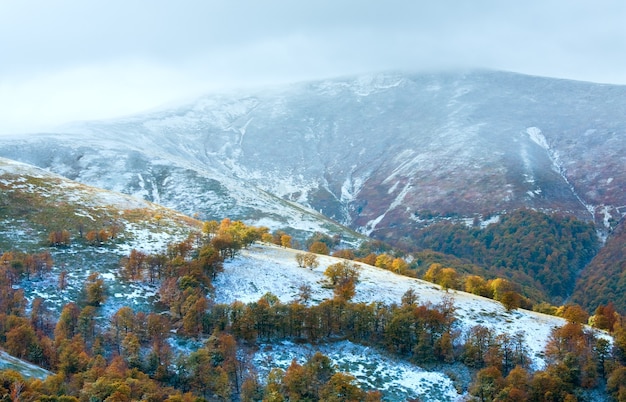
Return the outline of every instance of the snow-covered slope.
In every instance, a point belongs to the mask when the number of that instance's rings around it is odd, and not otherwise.
[[[396,239],[417,226],[424,215],[476,216],[522,207],[564,211],[608,225],[626,212],[625,132],[626,88],[489,71],[425,74],[387,73],[290,85],[272,89],[207,96],[185,106],[114,121],[90,122],[69,126],[55,134],[0,139],[0,155],[26,161],[86,183],[139,196],[205,219],[229,216],[274,228],[302,225],[305,231],[330,228],[330,222],[321,223],[314,210],[364,233]]]
[[[564,325],[566,320],[556,317],[525,310],[506,311],[502,304],[493,300],[460,291],[444,291],[439,286],[432,283],[396,274],[383,269],[359,263],[361,268],[360,279],[353,301],[367,303],[375,301],[399,304],[402,296],[408,289],[413,289],[421,302],[441,303],[444,298],[451,298],[456,308],[456,314],[465,330],[479,324],[489,327],[500,333],[506,332],[512,334],[522,331],[537,365],[540,369],[544,364],[541,356],[552,328]],[[269,292],[275,294],[283,303],[297,299],[300,285],[309,284],[312,289],[311,299],[315,302],[333,298],[332,290],[324,286],[325,282],[324,271],[328,266],[341,260],[328,256],[319,256],[319,266],[314,269],[299,268],[295,258],[297,251],[267,244],[257,245],[244,251],[240,257],[225,264],[225,270],[214,283],[216,290],[215,298],[217,302],[228,303],[238,300],[246,303],[256,301]]]
[[[21,233],[36,243],[45,241],[49,232],[57,230],[68,230],[72,236],[79,236],[81,232],[104,229],[115,226],[119,236],[120,249],[124,252],[134,247],[157,251],[174,239],[186,237],[190,231],[199,229],[201,223],[178,212],[136,197],[88,186],[36,167],[0,157],[0,239],[3,243],[14,241],[13,248],[23,247],[19,237]],[[150,242],[146,241],[146,236],[150,236]]]
[[[545,368],[544,351],[552,329],[565,325],[566,321],[561,318],[525,310],[508,311],[498,302],[468,293],[457,291],[445,291],[435,284],[403,276],[359,262],[360,278],[353,301],[369,303],[378,301],[399,304],[402,296],[409,289],[414,289],[420,303],[440,304],[444,299],[452,299],[461,334],[479,324],[489,328],[498,334],[522,335],[535,369]],[[262,375],[266,375],[271,367],[287,368],[293,359],[303,362],[304,358],[319,350],[328,355],[339,368],[353,373],[362,384],[373,384],[382,381],[377,387],[385,390],[389,400],[405,400],[409,397],[418,397],[422,400],[435,401],[464,401],[467,394],[459,393],[458,386],[443,372],[429,371],[412,364],[395,360],[381,351],[344,341],[336,343],[317,345],[303,345],[285,341],[261,349],[256,355],[254,360]],[[236,258],[225,263],[224,270],[214,282],[216,302],[230,303],[236,300],[248,303],[257,301],[268,292],[274,294],[284,303],[297,299],[300,285],[309,285],[311,289],[310,303],[318,303],[333,296],[323,273],[328,266],[342,260],[327,256],[319,256],[319,267],[312,269],[298,267],[295,257],[298,251],[267,244],[256,244]],[[463,376],[459,370],[457,376]]]

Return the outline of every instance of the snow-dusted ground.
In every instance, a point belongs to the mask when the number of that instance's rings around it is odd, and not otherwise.
[[[428,371],[407,362],[396,360],[374,349],[346,342],[323,345],[297,345],[290,342],[283,343],[269,345],[256,353],[254,360],[262,377],[272,367],[287,368],[294,358],[301,363],[318,350],[327,355],[340,370],[349,372],[356,377],[364,388],[383,390],[385,400],[400,401],[419,396],[420,400],[445,401],[463,400],[466,395],[458,394],[457,386],[446,373]],[[551,330],[566,323],[564,319],[525,310],[506,311],[499,302],[464,292],[454,291],[446,292],[436,285],[428,282],[395,274],[389,271],[364,264],[358,264],[361,268],[360,282],[356,289],[355,302],[372,302],[399,303],[403,294],[411,288],[418,294],[420,303],[441,303],[446,296],[454,301],[460,329],[466,331],[478,324],[491,328],[498,333],[523,334],[535,369],[542,369],[545,365],[543,352]],[[322,286],[325,282],[324,271],[330,264],[340,261],[333,257],[318,255],[319,265],[316,269],[299,268],[294,256],[302,251],[284,248],[269,244],[255,244],[236,258],[225,263],[224,270],[214,282],[216,302],[229,303],[237,300],[247,303],[256,301],[269,291],[283,302],[288,302],[298,297],[298,288],[307,283],[312,289],[312,304],[332,297],[332,290]]]
[[[479,324],[493,329],[498,333],[523,334],[536,368],[542,368],[545,363],[542,356],[549,335],[552,329],[563,325],[567,322],[561,318],[524,310],[506,311],[500,303],[489,299],[459,291],[445,292],[437,285],[424,281],[395,274],[389,271],[363,264],[359,264],[361,268],[360,282],[356,288],[355,302],[365,302],[380,301],[387,303],[399,303],[403,294],[411,288],[418,294],[420,302],[440,303],[444,297],[452,298],[462,331]],[[337,262],[337,258],[326,256],[318,256],[319,266],[314,269],[299,268],[294,256],[300,251],[283,248],[267,244],[256,244],[235,259],[224,263],[224,273],[220,274],[214,283],[216,290],[215,298],[217,302],[228,303],[238,300],[246,303],[256,301],[267,292],[273,293],[283,302],[289,302],[297,297],[299,285],[308,284],[312,289],[312,300],[318,302],[332,297],[332,290],[322,287],[325,279],[323,274],[328,265]]]
[[[253,362],[259,369],[259,374],[264,378],[271,368],[277,367],[286,370],[294,359],[302,364],[316,352],[319,351],[330,358],[338,370],[354,375],[362,388],[368,390],[380,390],[383,394],[384,401],[401,401],[418,397],[422,401],[462,401],[464,396],[458,393],[451,379],[443,373],[424,370],[413,364],[381,354],[377,350],[346,341],[330,344],[314,345],[299,345],[286,341],[281,343],[262,346],[260,351],[255,354]]]
[[[0,351],[0,370],[15,370],[24,376],[32,378],[40,379],[44,379],[53,373],[40,367],[10,355],[3,351]]]

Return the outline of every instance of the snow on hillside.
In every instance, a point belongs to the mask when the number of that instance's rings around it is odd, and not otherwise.
[[[440,303],[446,297],[452,298],[462,330],[466,330],[478,324],[491,328],[498,333],[523,333],[536,369],[544,368],[543,351],[551,330],[566,324],[564,319],[525,310],[506,311],[500,303],[489,299],[459,291],[445,292],[437,285],[417,279],[398,275],[391,272],[364,264],[358,264],[362,267],[360,281],[357,287],[354,302],[363,302],[381,301],[387,303],[399,303],[403,294],[411,287],[419,296],[420,302]],[[267,292],[275,294],[283,302],[289,302],[297,297],[299,285],[308,284],[312,289],[312,301],[318,302],[332,297],[332,290],[322,287],[325,280],[324,271],[331,264],[341,260],[328,256],[319,256],[319,266],[312,270],[298,267],[294,256],[300,251],[265,244],[261,245],[257,244],[242,252],[241,256],[224,264],[224,273],[219,275],[214,284],[216,289],[216,301],[220,303],[228,303],[239,300],[245,303],[256,301]]]
[[[318,350],[327,355],[341,371],[351,372],[365,389],[382,389],[386,400],[400,401],[412,398],[428,401],[461,401],[468,395],[446,373],[426,370],[413,364],[390,357],[382,352],[346,341],[324,345],[303,345],[284,341],[262,347],[255,355],[254,360],[262,377],[266,375],[272,367],[287,369],[294,358],[301,364]],[[543,352],[553,328],[562,326],[567,322],[560,318],[524,310],[506,311],[500,303],[475,295],[457,291],[446,292],[437,285],[417,279],[403,276],[365,264],[357,263],[361,268],[360,282],[357,286],[354,301],[367,303],[376,301],[399,304],[402,296],[408,289],[413,289],[419,297],[419,302],[437,304],[449,297],[453,300],[459,322],[459,329],[464,332],[479,324],[492,329],[498,334],[505,333],[512,335],[522,333],[535,369],[545,368]],[[225,263],[224,270],[215,281],[215,301],[219,303],[230,303],[237,300],[247,303],[256,301],[269,292],[275,295],[283,302],[287,303],[297,298],[300,285],[307,284],[312,288],[311,303],[318,303],[333,296],[331,290],[324,286],[325,282],[324,271],[328,266],[341,260],[333,257],[318,255],[319,265],[316,269],[299,268],[294,256],[302,251],[283,248],[274,245],[257,243],[241,253],[238,257]]]
[[[38,379],[42,380],[52,374],[51,372],[33,364],[17,358],[1,350],[0,351],[0,370],[16,370],[22,375],[29,378]]]
[[[0,157],[0,171],[1,183],[15,190],[38,193],[42,197],[60,196],[66,201],[72,203],[80,203],[85,206],[101,208],[108,206],[114,206],[120,210],[145,208],[152,209],[163,209],[161,207],[143,200],[123,194],[89,187],[31,165]],[[27,178],[46,179],[38,184],[27,183]]]
[[[320,221],[314,210],[357,231],[387,237],[420,225],[414,214],[425,211],[444,216],[450,213],[471,219],[479,213],[508,211],[523,207],[559,211],[603,223],[623,217],[625,172],[622,157],[625,149],[623,111],[626,100],[624,88],[490,71],[453,71],[427,74],[384,73],[300,83],[268,88],[207,95],[191,103],[121,119],[78,123],[54,133],[0,138],[0,155],[40,166],[80,182],[141,197],[204,219],[236,218],[257,226],[261,222],[273,229],[292,228],[303,220],[303,232],[322,231],[333,223]],[[296,200],[303,208],[283,202]]]
[[[359,345],[346,341],[330,344],[313,345],[299,344],[285,341],[277,344],[265,345],[253,358],[254,365],[259,368],[259,374],[264,377],[269,373],[270,369],[276,367],[286,370],[294,359],[302,364],[311,356],[318,351],[329,357],[340,371],[349,373],[355,377],[364,389],[373,390],[379,390],[384,393],[384,401],[404,401],[410,398],[418,398],[424,402],[460,401],[465,400],[465,395],[459,394],[452,380],[444,373],[424,370],[415,365],[399,359],[394,359],[377,351],[372,348]]]

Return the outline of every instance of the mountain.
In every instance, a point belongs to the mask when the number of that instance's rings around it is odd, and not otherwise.
[[[206,96],[188,105],[116,120],[74,124],[56,133],[0,138],[0,154],[45,168],[81,182],[138,196],[204,219],[227,216],[273,227],[302,227],[305,231],[320,230],[317,212],[363,233],[395,241],[436,217],[460,217],[485,219],[492,215],[522,207],[565,212],[608,228],[626,213],[625,136],[626,87],[537,77],[495,71],[470,71],[433,74],[386,73],[289,85],[271,89]]]

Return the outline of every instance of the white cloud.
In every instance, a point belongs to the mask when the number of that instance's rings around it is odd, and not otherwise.
[[[17,2],[0,2],[0,131],[28,131],[70,120],[108,117],[135,112],[183,97],[190,97],[209,90],[260,85],[392,69],[414,70],[459,67],[483,67],[531,74],[601,82],[626,84],[626,30],[622,27],[626,17],[626,2],[619,0],[600,0],[593,2],[574,0],[531,0],[524,2],[503,2],[499,0],[479,0],[468,2],[445,0],[434,2],[391,0],[385,2],[280,0],[255,1],[197,0],[134,2],[112,0],[105,2],[24,0]]]
[[[18,77],[13,80],[0,82],[0,132],[4,134],[17,132],[47,130],[56,125],[75,120],[108,118],[152,108],[193,93],[198,96],[202,91],[195,91],[197,81],[176,70],[169,69],[159,65],[128,61],[80,66],[50,72],[43,72],[33,76]]]

